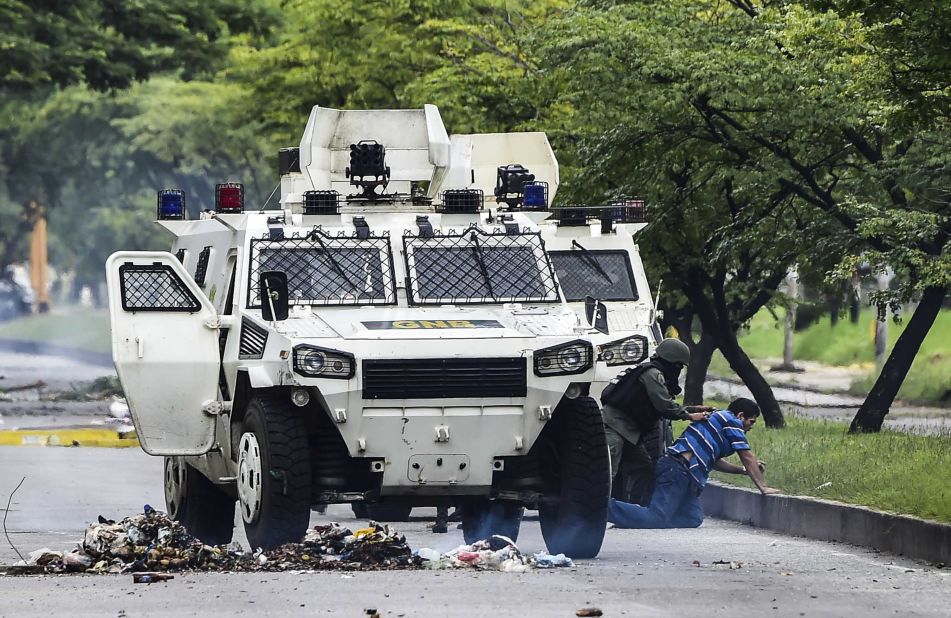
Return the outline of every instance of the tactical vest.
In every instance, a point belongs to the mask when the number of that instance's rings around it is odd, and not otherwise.
[[[643,430],[647,430],[656,423],[660,416],[646,395],[645,390],[640,378],[648,369],[653,368],[663,373],[660,367],[651,361],[647,361],[625,370],[609,382],[601,394],[602,405],[610,405],[625,413]]]

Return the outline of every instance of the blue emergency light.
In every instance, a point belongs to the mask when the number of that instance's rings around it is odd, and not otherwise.
[[[186,217],[185,200],[185,194],[183,190],[169,189],[158,191],[157,198],[157,218],[160,220],[184,220]]]
[[[547,193],[548,188],[547,183],[538,182],[524,185],[523,204],[524,208],[528,209],[543,210],[548,208],[548,198]]]

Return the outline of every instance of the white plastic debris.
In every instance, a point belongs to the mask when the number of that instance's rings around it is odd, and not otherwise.
[[[574,567],[572,560],[563,554],[555,556],[542,552],[529,556],[523,555],[513,541],[507,537],[497,535],[468,545],[462,545],[448,552],[442,553],[429,548],[417,550],[416,555],[423,560],[424,568],[437,570],[470,568],[515,573],[525,572],[534,568]]]
[[[123,419],[128,418],[131,416],[128,404],[125,398],[113,395],[113,400],[109,406],[109,413],[111,417]]]

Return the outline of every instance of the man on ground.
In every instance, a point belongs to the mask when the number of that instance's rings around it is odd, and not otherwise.
[[[648,361],[622,372],[605,388],[601,396],[603,417],[611,461],[612,493],[614,497],[628,502],[646,504],[649,499],[654,473],[654,460],[659,453],[648,453],[645,439],[658,424],[660,419],[700,421],[714,408],[705,406],[682,407],[672,399],[680,393],[679,380],[680,373],[689,362],[690,351],[686,344],[675,338],[667,338],[659,343],[654,355]]]
[[[750,399],[740,398],[733,401],[726,410],[716,411],[704,420],[692,422],[658,462],[656,470],[654,494],[647,507],[610,499],[608,520],[620,528],[680,528],[697,527],[702,523],[704,516],[699,497],[711,470],[715,469],[723,472],[748,475],[763,495],[779,493],[779,490],[766,486],[763,474],[766,466],[755,457],[747,441],[746,432],[751,430],[760,414],[759,406]],[[738,466],[723,460],[734,453],[738,454],[743,466]]]

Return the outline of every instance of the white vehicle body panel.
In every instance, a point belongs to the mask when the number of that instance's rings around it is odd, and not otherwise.
[[[216,313],[208,299],[174,256],[164,252],[119,252],[112,255],[107,263],[107,271],[113,342],[113,355],[118,375],[123,385],[135,385],[125,391],[142,450],[154,455],[195,455],[207,452],[215,440],[214,406],[218,400],[217,387],[219,370],[218,331],[214,326]],[[124,311],[119,270],[125,265],[166,267],[185,285],[197,302],[193,312],[173,311]],[[162,298],[144,299],[142,304],[159,305]],[[166,269],[162,276],[171,276]]]

